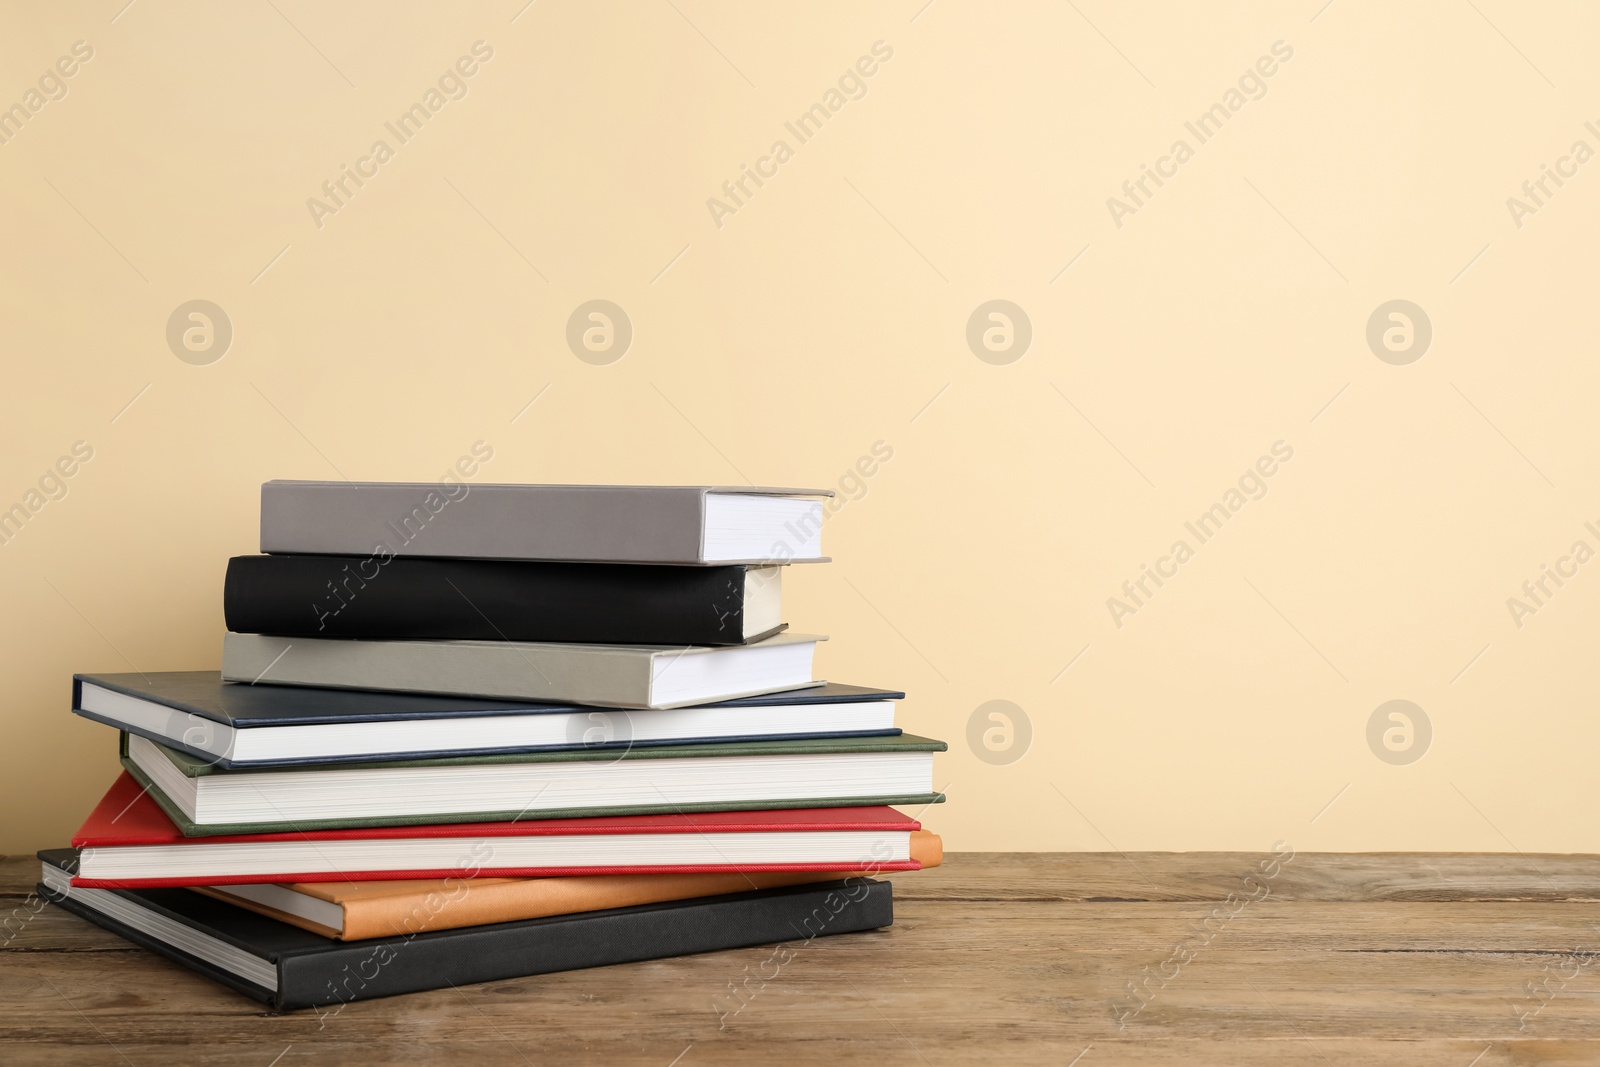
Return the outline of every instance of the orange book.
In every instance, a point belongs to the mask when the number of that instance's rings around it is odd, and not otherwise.
[[[826,881],[879,873],[869,867],[841,871],[602,875],[538,878],[495,878],[267,884],[194,887],[196,891],[322,935],[348,941],[418,933]],[[925,868],[941,864],[942,840],[934,833],[918,829],[911,834],[911,856]]]

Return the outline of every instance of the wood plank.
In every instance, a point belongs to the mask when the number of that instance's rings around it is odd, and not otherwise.
[[[1072,1064],[1244,1064],[1399,1063],[1461,1067],[1514,1063],[1600,1063],[1600,954],[1596,862],[1584,857],[1418,856],[1298,856],[1269,881],[1262,899],[1240,904],[1244,877],[1262,861],[1254,854],[952,855],[946,868],[897,879],[897,923],[891,930],[812,942],[731,1015],[728,985],[760,970],[772,949],[759,948],[468,987],[279,1016],[56,908],[26,903],[36,861],[20,857],[0,862],[4,912],[29,916],[0,949],[0,1044],[8,1064],[100,1063],[233,1065],[378,1063],[646,1063],[747,1063],[776,1055],[802,1062]]]
[[[953,862],[897,881],[897,896],[922,899],[1220,901],[1241,890],[1242,879],[1272,857],[1270,853],[1124,853],[961,853]],[[1600,862],[1591,856],[1561,854],[1353,853],[1298,853],[1272,881],[1273,897],[1296,900],[1579,900],[1600,901]]]

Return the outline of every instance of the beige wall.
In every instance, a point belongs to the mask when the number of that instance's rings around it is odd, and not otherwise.
[[[104,2],[0,7],[0,104],[41,105],[0,149],[0,320],[5,324],[0,506],[43,504],[0,550],[3,849],[61,844],[116,773],[113,737],[67,711],[71,673],[216,667],[224,559],[254,550],[258,484],[267,478],[413,479],[434,476],[481,440],[493,481],[827,484],[853,490],[826,529],[833,565],[800,569],[787,584],[794,624],[833,635],[821,661],[829,678],[907,689],[904,725],[951,742],[937,772],[951,802],[925,815],[955,849],[1369,849],[1600,850],[1600,824],[1583,801],[1600,745],[1592,642],[1600,631],[1600,563],[1560,564],[1577,540],[1600,550],[1593,307],[1600,163],[1563,163],[1578,140],[1600,150],[1599,12],[1580,4],[1322,2],[1197,5],[902,3],[879,5],[612,4],[334,5]],[[595,366],[567,348],[568,316],[596,297],[623,307],[635,333],[623,359]],[[1368,347],[1368,317],[1396,298],[1424,309],[1434,336],[1421,360],[1395,366]],[[232,322],[231,346],[179,359],[165,338],[169,316],[190,299],[214,301]],[[1025,309],[1032,344],[981,360],[966,341],[973,309],[995,298]],[[480,42],[491,51],[409,143],[384,129]],[[1429,744],[1397,752],[1367,738],[1375,708],[1412,700],[1432,724]],[[332,213],[307,207],[344,164],[376,172]],[[1544,564],[1576,572],[1529,614],[1507,606]],[[93,453],[48,501],[27,494],[77,442]],[[1507,203],[1544,165],[1576,173],[1519,210]],[[777,173],[715,211],[707,203],[744,165]],[[838,108],[806,143],[784,126],[818,102]],[[1184,526],[1218,502],[1228,519],[1205,544]],[[1227,121],[1203,143],[1186,125],[1220,102]],[[1013,702],[1011,748],[980,704]],[[849,473],[875,446],[893,455],[858,482]],[[1176,575],[1125,597],[1146,564]],[[1145,164],[1171,176],[1125,196]],[[382,138],[393,158],[361,164]]]

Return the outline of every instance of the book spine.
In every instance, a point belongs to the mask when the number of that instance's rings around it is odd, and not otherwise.
[[[892,889],[888,882],[854,879],[844,882],[767,891],[679,904],[559,917],[369,941],[332,950],[287,955],[280,959],[282,981],[276,1005],[283,1009],[336,1007],[356,1000],[577,969],[664,958],[875,929],[893,924]]]
[[[264,482],[261,497],[261,550],[266,553],[444,557],[482,559],[701,564],[703,491],[693,487],[596,487],[472,484],[457,481],[453,484],[346,484]]]
[[[399,935],[417,927],[417,906],[422,905],[427,929],[433,931],[645,905],[804,884],[839,881],[851,875],[870,877],[878,871],[767,873],[736,873],[571,879],[462,880],[449,907],[428,910],[427,893],[444,887],[451,892],[449,883],[422,882],[415,891],[402,894],[358,895],[343,901],[343,940],[351,941]]]
[[[291,833],[314,830],[333,830],[383,826],[437,825],[459,823],[686,813],[889,806],[920,808],[946,800],[943,793],[772,798],[750,801],[721,801],[694,803],[614,805],[580,808],[540,808],[530,805],[519,810],[436,813],[321,819],[300,819],[289,822],[219,823],[198,824],[189,819],[123,750],[121,763],[186,838],[280,832]]]
[[[449,643],[412,640],[324,639],[291,638],[230,632],[224,636],[221,674],[224,680],[351,689],[427,693],[478,698],[579,704],[600,707],[643,708],[650,707],[650,652],[616,647],[496,642]]]
[[[464,879],[475,877],[533,879],[604,877],[663,877],[728,874],[739,875],[795,874],[806,873],[839,876],[840,867],[837,861],[803,863],[745,864],[691,864],[640,866],[527,867],[392,869],[352,869],[345,871],[277,871],[240,875],[200,873],[169,877],[129,878],[74,877],[75,888],[121,890],[191,888],[198,884],[218,886],[270,883],[342,883]],[[878,863],[878,869],[888,874],[921,869],[916,860],[898,860]]]
[[[736,645],[745,643],[743,603],[747,572],[744,566],[693,568],[670,566],[336,556],[240,556],[229,561],[224,588],[225,620],[229,631],[298,637],[459,640],[678,645]]]

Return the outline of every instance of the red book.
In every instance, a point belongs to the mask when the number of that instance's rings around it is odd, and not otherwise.
[[[133,777],[124,771],[72,840],[80,862],[71,884],[92,889],[266,883],[618,874],[786,871],[900,871],[921,868],[911,856],[911,835],[921,824],[889,807],[796,809],[363,828],[185,838]]]

